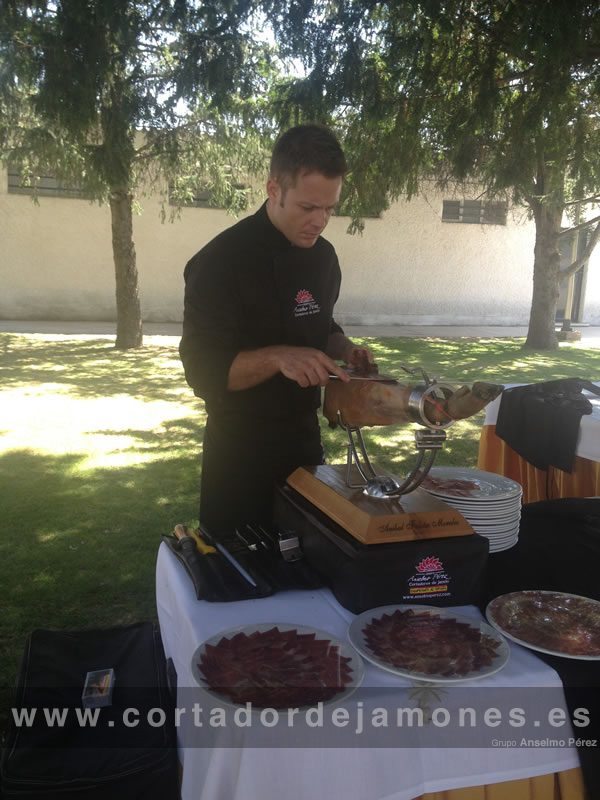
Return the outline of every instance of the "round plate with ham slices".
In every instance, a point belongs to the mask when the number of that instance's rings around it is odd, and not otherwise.
[[[349,628],[349,640],[364,658],[385,670],[412,680],[449,684],[482,678],[499,671],[508,661],[510,649],[506,641],[486,623],[469,617],[455,614],[442,608],[423,606],[397,605],[377,608],[364,612],[355,618]]]
[[[285,623],[261,623],[241,626],[221,632],[208,639],[195,650],[192,660],[192,674],[197,684],[224,705],[239,707],[251,703],[252,709],[272,708],[284,711],[295,708],[308,709],[321,702],[325,705],[344,701],[362,682],[364,671],[362,660],[349,645],[326,632],[309,627]]]
[[[522,487],[516,482],[504,476],[472,468],[452,467],[432,467],[422,484],[423,488],[437,496],[452,499],[463,499],[479,501],[490,501],[511,500],[522,493]]]
[[[433,467],[421,485],[429,493],[457,509],[472,526],[476,533],[488,539],[490,553],[508,549],[517,543],[520,525],[522,489],[518,483],[500,475],[470,468],[450,467]]]
[[[552,655],[581,660],[600,660],[600,602],[583,596],[549,590],[525,590],[502,595],[491,601],[486,608],[486,615],[490,623],[506,637],[527,648]]]

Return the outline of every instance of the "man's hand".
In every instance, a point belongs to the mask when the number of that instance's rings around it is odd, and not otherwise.
[[[330,334],[327,347],[327,352],[332,358],[344,361],[347,365],[357,367],[364,367],[365,363],[374,364],[374,358],[372,353],[368,348],[364,347],[358,346],[342,333],[337,332]]]
[[[347,349],[344,355],[344,362],[350,366],[357,367],[364,367],[365,361],[369,364],[374,364],[374,358],[372,353],[368,348],[355,345],[350,341],[350,345]]]
[[[272,346],[238,353],[231,365],[228,378],[228,389],[232,391],[244,390],[257,385],[280,373],[303,388],[319,385],[327,385],[330,375],[335,375],[346,382],[350,379],[345,371],[329,356],[316,348],[287,346]]]
[[[290,347],[282,346],[277,348],[279,361],[279,371],[286,377],[294,381],[304,388],[309,386],[324,385],[328,383],[330,375],[335,375],[347,383],[350,377],[327,355],[318,349],[303,347]]]

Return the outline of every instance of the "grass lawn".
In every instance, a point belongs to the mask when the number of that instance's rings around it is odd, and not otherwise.
[[[77,336],[0,334],[2,373],[0,393],[0,490],[2,514],[0,577],[4,597],[0,642],[0,708],[6,709],[26,636],[35,628],[69,629],[110,626],[155,618],[154,566],[161,533],[170,533],[176,523],[190,524],[196,519],[201,456],[201,441],[205,420],[203,405],[185,384],[174,337],[148,336],[141,351],[116,352],[111,339]],[[374,352],[382,373],[400,374],[399,364],[424,367],[430,375],[457,386],[479,380],[502,383],[519,383],[572,376],[600,379],[600,351],[564,344],[557,353],[529,353],[522,350],[523,339],[362,339]],[[412,460],[413,426],[373,428],[365,436],[374,462],[401,475]],[[448,429],[448,441],[436,463],[475,466],[482,413]],[[345,434],[329,430],[323,422],[323,436],[330,463],[345,460]]]

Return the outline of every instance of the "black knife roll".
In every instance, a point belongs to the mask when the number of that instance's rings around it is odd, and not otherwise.
[[[218,553],[201,554],[193,538],[187,536],[180,540],[174,536],[161,535],[162,540],[182,563],[194,585],[197,599],[212,602],[224,602],[265,597],[280,591],[294,589],[313,589],[323,586],[323,580],[313,570],[304,559],[292,562],[285,561],[281,555],[260,550],[252,551],[240,544],[234,534],[220,536],[219,540],[250,575],[257,585],[253,586],[245,580],[225,558]]]
[[[299,536],[305,560],[321,576],[342,606],[356,614],[382,605],[407,604],[438,606],[478,605],[482,594],[489,548],[488,539],[475,535],[366,545],[360,542],[288,485],[276,489],[274,508],[274,523],[279,530],[287,530]]]

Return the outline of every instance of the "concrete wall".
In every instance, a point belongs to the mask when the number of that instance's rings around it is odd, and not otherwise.
[[[532,287],[534,228],[521,211],[510,213],[507,226],[441,223],[443,196],[432,191],[409,202],[398,202],[380,219],[367,219],[363,236],[345,234],[348,218],[332,218],[325,235],[337,249],[344,276],[336,317],[345,324],[466,324],[527,325]],[[114,320],[114,281],[109,210],[79,199],[41,197],[39,207],[27,196],[7,193],[6,173],[0,174],[0,318],[11,319]],[[224,211],[192,208],[182,209],[180,221],[161,224],[159,198],[142,198],[143,213],[133,220],[143,316],[146,321],[179,321],[182,315],[183,269],[188,259],[216,234],[236,221]],[[585,304],[585,321],[600,323],[600,277],[588,278],[588,295],[599,299]]]

